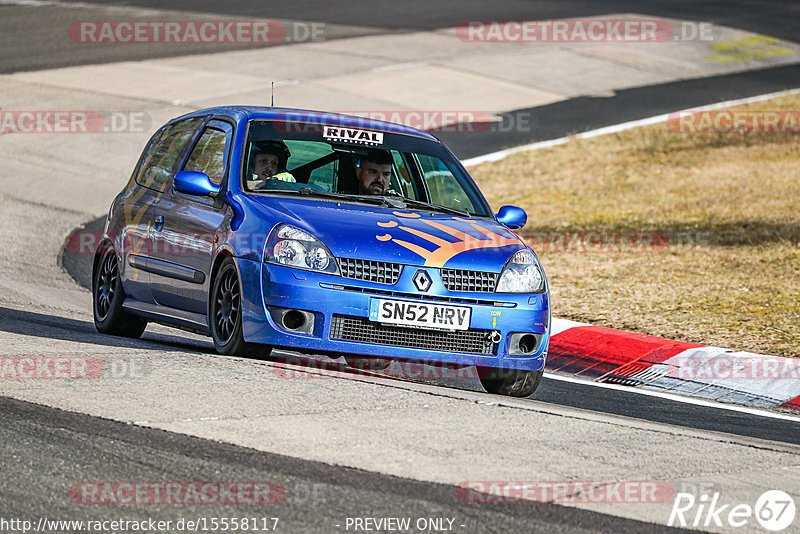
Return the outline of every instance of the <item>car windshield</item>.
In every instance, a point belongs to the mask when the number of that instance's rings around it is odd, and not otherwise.
[[[440,143],[417,136],[357,127],[295,121],[253,120],[249,125],[242,166],[242,191],[254,194],[293,194],[340,199],[344,201],[363,202],[396,208],[404,205],[410,208],[487,217],[492,216],[489,206],[464,170]]]

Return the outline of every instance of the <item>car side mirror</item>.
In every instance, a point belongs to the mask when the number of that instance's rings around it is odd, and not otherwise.
[[[220,186],[212,183],[207,174],[197,171],[179,171],[174,178],[174,189],[181,193],[197,196],[216,196],[220,190]]]
[[[522,228],[527,223],[527,214],[523,209],[515,206],[506,205],[501,207],[496,216],[498,222],[513,230]]]

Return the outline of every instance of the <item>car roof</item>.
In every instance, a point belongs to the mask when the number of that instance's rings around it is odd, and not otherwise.
[[[222,106],[199,110],[185,115],[180,118],[202,115],[226,115],[238,120],[286,120],[317,123],[357,128],[375,129],[387,132],[411,135],[428,139],[440,143],[439,139],[427,132],[411,127],[395,123],[374,119],[332,112],[291,108],[260,106]]]

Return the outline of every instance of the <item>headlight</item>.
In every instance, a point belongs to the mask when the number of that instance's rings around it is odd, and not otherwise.
[[[534,293],[543,291],[545,286],[545,281],[543,271],[540,264],[534,253],[531,249],[523,249],[513,254],[507,263],[500,277],[496,290],[496,292],[509,293]]]
[[[271,233],[267,241],[265,253],[265,261],[295,268],[335,274],[339,274],[338,267],[335,259],[324,244],[314,236],[298,228],[285,224],[279,224]]]

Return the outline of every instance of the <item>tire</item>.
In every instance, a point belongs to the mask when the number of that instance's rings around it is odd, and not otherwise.
[[[97,257],[92,278],[93,308],[94,323],[98,331],[105,334],[133,338],[137,338],[141,336],[147,325],[147,320],[127,313],[121,308],[125,297],[119,273],[119,261],[116,253],[111,245],[107,244],[98,250]]]
[[[235,262],[231,257],[225,257],[214,277],[209,305],[209,326],[216,351],[221,354],[266,358],[271,352],[271,346],[245,342],[242,332],[241,293],[241,287]]]
[[[364,371],[381,371],[387,369],[391,362],[391,360],[382,358],[375,358],[351,356],[345,356],[345,360],[348,366],[352,368]]]
[[[542,379],[543,371],[531,371],[514,369],[478,367],[478,372],[481,383],[488,393],[497,394],[515,397],[527,397],[534,393],[538,387]]]

